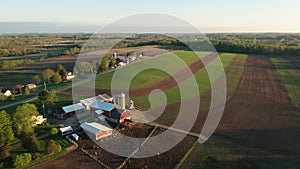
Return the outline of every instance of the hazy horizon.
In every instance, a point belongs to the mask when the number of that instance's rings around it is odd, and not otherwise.
[[[59,0],[47,1],[29,0],[25,1],[17,0],[5,1],[1,3],[0,20],[0,33],[62,33],[66,32],[71,33],[91,33],[95,32],[100,28],[122,18],[138,14],[149,13],[167,14],[184,20],[191,24],[205,33],[225,33],[230,32],[240,33],[247,32],[262,33],[267,32],[290,33],[296,33],[300,32],[300,23],[297,21],[300,15],[297,8],[300,6],[300,1],[294,0],[288,0],[284,1],[276,0],[267,0],[263,1],[259,0],[246,1],[230,0],[223,1],[219,0],[212,1],[194,0],[187,2],[176,0],[169,0],[161,1],[157,0],[149,1],[140,1],[136,0],[126,1],[117,1],[119,0],[106,1],[88,0],[83,2],[76,0]]]

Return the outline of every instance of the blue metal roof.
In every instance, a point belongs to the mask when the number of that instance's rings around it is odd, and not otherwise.
[[[106,111],[111,111],[115,107],[113,103],[104,102],[99,100],[95,100],[91,105],[91,106],[89,107],[94,108]]]
[[[120,118],[122,114],[125,110],[119,109],[114,109],[114,110],[110,112],[110,118],[120,120]]]

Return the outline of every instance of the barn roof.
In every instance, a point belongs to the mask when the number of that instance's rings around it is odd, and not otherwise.
[[[119,109],[115,109],[111,111],[110,114],[110,118],[114,119],[118,119],[119,120],[122,114],[125,110]]]
[[[98,100],[96,100],[92,103],[91,107],[93,108],[100,109],[106,111],[112,111],[110,110],[114,109],[115,105],[113,103],[109,103]]]
[[[83,103],[78,103],[74,104],[67,106],[61,108],[63,109],[65,113],[67,113],[80,110],[85,108],[84,107],[82,104]]]
[[[86,123],[81,124],[80,127],[85,130],[86,130],[92,133],[96,133],[102,130],[107,130],[105,131],[109,130],[113,130],[112,129],[96,122],[92,122],[90,123],[84,122]]]

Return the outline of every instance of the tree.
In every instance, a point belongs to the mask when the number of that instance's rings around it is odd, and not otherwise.
[[[59,144],[55,144],[57,143],[53,140],[49,140],[47,143],[46,148],[48,154],[53,154],[61,152],[62,149],[60,145]]]
[[[29,153],[22,153],[24,154],[16,155],[13,161],[12,167],[13,166],[15,168],[19,168],[23,167],[27,165],[31,162],[32,158],[31,154]]]
[[[4,102],[5,99],[6,101],[7,97],[8,96],[3,95],[5,94],[0,93],[0,99]]]
[[[64,76],[62,75],[67,74],[67,72],[65,68],[60,64],[58,65],[57,65],[56,69],[56,73],[60,75],[60,76]]]
[[[13,132],[11,119],[9,115],[3,110],[4,111],[0,111],[0,161],[1,161],[10,156],[9,149],[10,151],[10,141],[14,139],[14,134]]]
[[[17,135],[19,135],[22,133],[28,133],[33,132],[33,126],[35,123],[34,119],[31,117],[37,114],[37,109],[35,105],[33,104],[26,103],[22,105],[17,107],[14,116],[13,115],[14,130]]]
[[[92,64],[88,62],[80,62],[76,64],[74,68],[74,72],[75,76],[80,76],[84,77],[88,76],[93,75],[95,66]]]
[[[63,81],[62,80],[61,74],[60,76],[57,72],[51,79],[51,81],[55,84],[57,84]]]
[[[100,67],[101,71],[106,71],[108,68],[108,64],[110,63],[108,63],[110,56],[109,55],[105,55],[101,61],[100,63]]]
[[[31,81],[32,83],[37,84],[41,83],[42,81],[42,80],[40,75],[37,75],[33,76],[33,77]]]
[[[23,89],[22,85],[19,84],[15,86],[15,90],[20,94],[22,94],[22,89]]]
[[[54,90],[43,90],[43,91],[39,93],[38,98],[41,103],[44,109],[46,105],[49,106],[53,105],[54,103],[58,101],[58,96],[57,98],[56,91]]]
[[[55,75],[55,72],[51,69],[46,69],[46,70],[42,72],[42,75],[43,79],[49,82],[51,78]]]
[[[24,92],[26,95],[30,95],[30,90],[28,86],[26,86],[24,90]]]
[[[38,141],[36,137],[35,133],[23,133],[21,138],[21,142],[22,146],[30,151],[30,152],[35,153],[38,149]]]
[[[56,135],[58,133],[58,129],[56,128],[51,128],[50,131],[51,136],[52,135]]]

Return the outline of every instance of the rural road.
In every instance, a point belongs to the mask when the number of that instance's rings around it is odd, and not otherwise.
[[[143,59],[138,60],[129,64],[130,65],[127,65],[117,68],[118,69],[108,71],[103,73],[97,74],[95,75],[97,76],[91,77],[90,77],[78,80],[79,81],[74,81],[71,83],[61,87],[54,89],[57,91],[71,87],[71,86],[79,84],[89,80],[91,80],[99,76],[112,72],[116,70],[121,69],[133,64],[135,64],[144,60],[146,60],[152,57],[148,57],[144,56]],[[22,100],[9,104],[5,105],[0,107],[0,110],[14,106],[20,104],[27,102],[34,99],[38,98],[38,94],[36,94],[36,95],[26,99]]]

